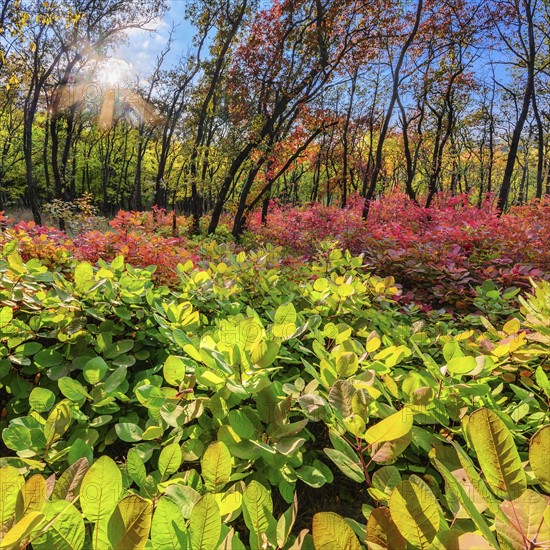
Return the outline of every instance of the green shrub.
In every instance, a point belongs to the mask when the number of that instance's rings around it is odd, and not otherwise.
[[[283,265],[276,247],[236,255],[219,244],[208,244],[213,261],[199,270],[190,263],[178,267],[180,283],[175,290],[152,283],[153,268],[135,269],[119,257],[109,264],[76,263],[67,275],[45,269],[36,259],[24,263],[9,243],[0,262],[0,393],[2,400],[2,440],[6,448],[0,463],[2,548],[85,548],[359,548],[362,544],[372,548],[532,548],[548,539],[549,442],[548,321],[549,284],[540,282],[533,294],[521,297],[522,311],[512,308],[512,296],[498,296],[497,307],[476,318],[402,308],[392,299],[399,291],[393,279],[373,276],[364,271],[362,258],[327,248],[312,264]]]

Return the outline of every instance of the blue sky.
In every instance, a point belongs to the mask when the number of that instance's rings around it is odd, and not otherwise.
[[[120,46],[111,53],[113,61],[106,63],[101,72],[100,79],[110,85],[129,80],[134,80],[138,77],[145,82],[154,68],[156,58],[166,45],[172,24],[178,25],[174,32],[172,48],[165,60],[163,68],[167,69],[175,65],[181,55],[186,53],[190,46],[195,30],[191,24],[184,19],[185,6],[188,0],[167,0],[168,9],[162,17],[152,22],[149,26],[150,30],[131,30],[128,34],[126,44]],[[496,77],[505,83],[508,79],[506,68],[498,63],[502,58],[502,52],[486,52],[476,63],[477,70],[488,62],[487,53],[497,62],[496,69]],[[267,5],[270,0],[261,0],[260,5]]]
[[[168,0],[168,10],[163,16],[149,25],[151,31],[139,30],[133,30],[128,33],[127,43],[115,49],[111,54],[114,59],[122,60],[127,66],[120,64],[122,73],[128,73],[124,76],[139,76],[145,79],[153,69],[156,58],[166,44],[172,24],[178,25],[174,33],[172,48],[165,60],[164,68],[168,68],[176,63],[180,56],[188,50],[195,30],[184,18],[185,0]]]

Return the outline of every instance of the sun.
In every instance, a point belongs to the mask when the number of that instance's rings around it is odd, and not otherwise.
[[[132,123],[137,121],[158,124],[161,118],[154,106],[133,89],[132,82],[135,86],[137,76],[131,63],[119,58],[110,57],[102,59],[96,59],[93,67],[83,77],[80,81],[76,80],[69,85],[59,86],[52,107],[52,112],[56,112],[79,104],[83,107],[99,109],[97,120],[98,125],[105,130],[111,127],[117,108]]]
[[[134,73],[132,66],[127,62],[118,58],[111,57],[100,62],[97,69],[96,76],[100,84],[104,86],[109,86],[122,85],[124,84],[133,77]]]

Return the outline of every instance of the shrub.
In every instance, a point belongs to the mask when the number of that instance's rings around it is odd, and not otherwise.
[[[369,275],[363,268],[363,259],[324,245],[316,261],[285,268],[280,248],[269,247],[246,254],[209,242],[210,263],[201,269],[188,262],[177,267],[178,284],[171,289],[153,282],[154,268],[131,268],[120,255],[109,263],[71,262],[65,274],[46,269],[36,258],[24,263],[13,240],[4,245],[0,268],[0,387],[3,409],[0,421],[5,452],[0,465],[3,547],[52,548],[62,539],[72,548],[175,546],[179,548],[296,548],[307,547],[345,549],[377,544],[392,548],[440,546],[523,548],[546,544],[549,479],[547,466],[550,386],[545,368],[549,355],[548,307],[550,284],[542,282],[520,298],[521,311],[514,307],[513,295],[501,294],[488,283],[477,291],[488,316],[456,315],[409,306],[404,313],[394,299],[400,293],[394,279]]]

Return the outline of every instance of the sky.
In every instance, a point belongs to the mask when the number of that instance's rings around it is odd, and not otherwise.
[[[172,49],[165,58],[163,68],[167,69],[175,65],[180,57],[185,54],[190,46],[195,30],[191,24],[184,19],[184,11],[187,0],[167,0],[167,10],[162,17],[154,21],[148,26],[150,30],[133,29],[128,32],[126,43],[117,47],[111,54],[110,60],[105,63],[99,73],[99,81],[109,86],[135,81],[139,77],[142,82],[146,82],[155,66],[155,62],[157,57],[166,45],[172,25],[176,25],[173,37]],[[507,79],[505,67],[497,63],[497,78],[504,83]],[[484,65],[489,60],[483,57],[477,63]],[[497,60],[500,56],[499,52],[494,52],[490,55]],[[268,4],[270,0],[261,0],[259,4],[264,5]]]
[[[112,84],[127,79],[134,80],[138,76],[145,80],[154,68],[156,59],[167,43],[172,24],[177,25],[173,37],[173,42],[171,50],[166,57],[163,68],[167,69],[175,64],[181,55],[187,52],[194,34],[194,29],[190,23],[184,20],[184,12],[185,0],[168,0],[168,9],[164,16],[152,22],[148,27],[151,31],[135,29],[128,32],[126,43],[116,48],[111,54],[111,58],[103,67],[100,78]]]

